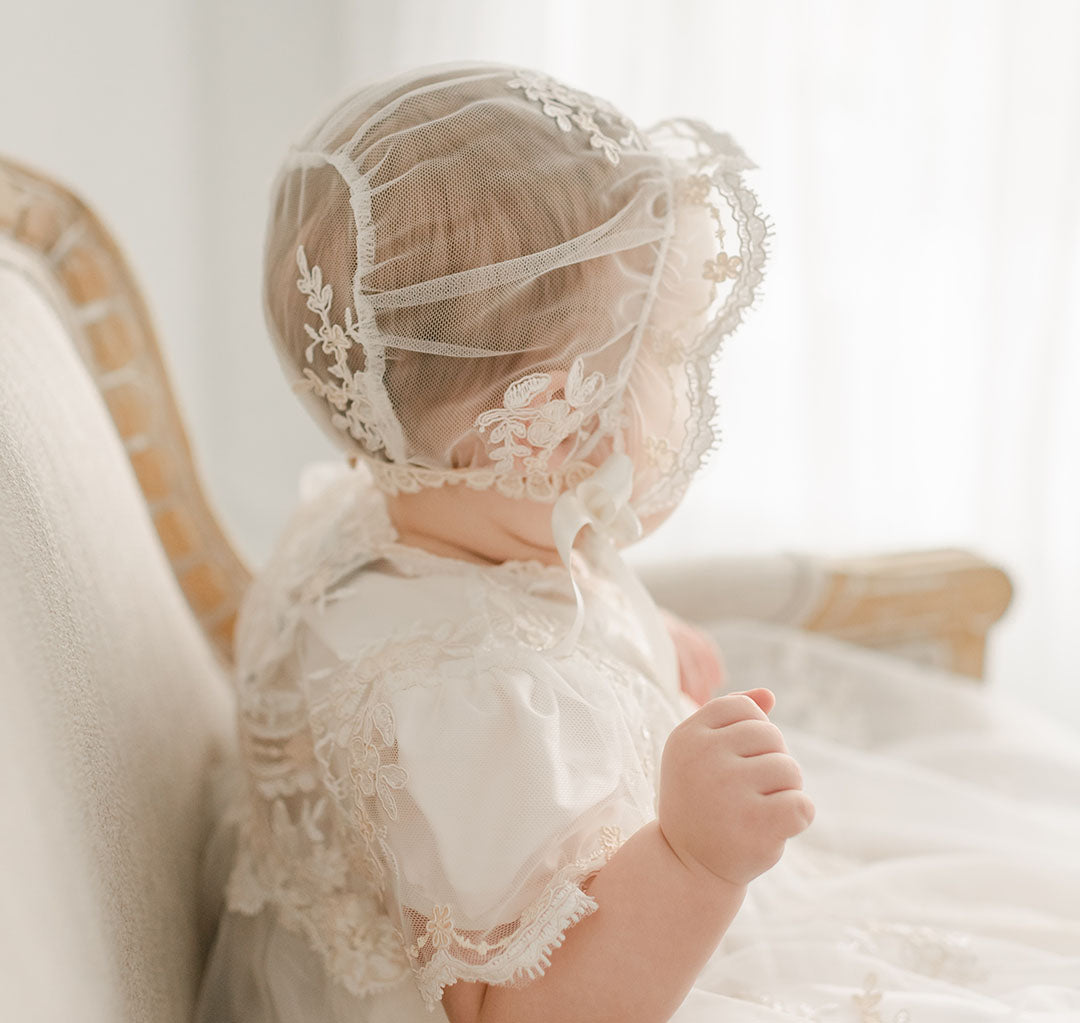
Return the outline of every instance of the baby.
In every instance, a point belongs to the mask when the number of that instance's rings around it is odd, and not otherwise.
[[[200,1019],[411,1020],[440,1009],[450,1021],[670,1020],[741,906],[749,882],[779,860],[786,840],[808,826],[815,812],[779,729],[767,719],[775,698],[767,688],[713,697],[725,684],[717,651],[704,635],[658,611],[617,552],[669,516],[711,443],[710,362],[723,336],[735,329],[761,278],[765,224],[738,171],[753,166],[728,138],[695,121],[665,121],[645,133],[607,103],[532,71],[475,63],[427,67],[367,87],[343,102],[292,148],[275,184],[266,245],[266,312],[280,362],[309,411],[350,457],[350,467],[309,495],[243,607],[237,631],[240,732],[251,797],[227,894],[232,927],[208,973]],[[724,203],[736,227],[738,254],[724,252]]]

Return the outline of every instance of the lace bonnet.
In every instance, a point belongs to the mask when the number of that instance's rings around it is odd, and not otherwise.
[[[608,103],[532,70],[471,62],[427,66],[362,88],[336,106],[290,148],[274,183],[265,248],[264,306],[275,349],[292,386],[318,423],[348,454],[365,458],[380,488],[388,492],[457,483],[551,503],[594,473],[611,455],[628,455],[628,501],[639,515],[661,511],[677,502],[713,440],[710,362],[723,337],[735,329],[761,282],[768,226],[739,172],[755,166],[728,136],[697,120],[669,119],[644,131]]]

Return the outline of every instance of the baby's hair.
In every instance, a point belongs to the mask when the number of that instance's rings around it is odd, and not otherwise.
[[[402,177],[417,176],[408,208],[381,212],[369,271],[360,280],[364,292],[379,293],[546,250],[602,226],[632,201],[641,184],[632,166],[591,158],[578,133],[549,133],[538,148],[535,114],[512,92],[496,118],[491,103],[463,103],[461,94],[422,87],[434,78],[415,80],[335,128],[331,149],[363,132],[371,137],[356,171],[400,186]],[[651,243],[610,255],[558,267],[528,280],[417,305],[377,310],[376,323],[382,333],[452,346],[491,347],[492,357],[454,358],[395,347],[387,349],[385,386],[412,447],[438,460],[438,439],[463,436],[479,410],[501,404],[501,388],[524,372],[567,367],[570,349],[587,351],[586,334],[610,335],[610,311],[630,272],[647,278],[654,268],[659,246]],[[268,312],[280,326],[316,322],[297,286],[296,246],[303,245],[308,263],[334,282],[352,281],[356,265],[356,236],[348,186],[335,167],[325,164],[304,170],[304,184],[327,196],[298,227],[291,250],[268,253],[265,287]],[[301,328],[279,329],[287,359],[327,380],[332,359],[316,345],[311,363],[305,357],[312,340]],[[331,321],[341,324],[352,293],[338,284],[334,289]],[[346,353],[350,371],[363,368],[363,351],[355,344]],[[439,154],[454,153],[458,174],[441,174]],[[473,460],[469,451],[456,451],[453,459],[467,465]],[[472,174],[460,174],[462,152],[469,156]],[[280,217],[286,197],[279,193],[273,219]],[[381,202],[378,185],[371,194],[373,209]],[[551,156],[536,161],[537,149]],[[559,394],[558,386],[541,397]]]

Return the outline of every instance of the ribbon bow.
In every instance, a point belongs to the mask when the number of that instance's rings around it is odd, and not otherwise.
[[[591,526],[597,535],[606,537],[613,541],[626,543],[638,539],[642,533],[641,523],[629,502],[633,481],[633,461],[624,453],[615,453],[608,457],[591,476],[560,496],[555,503],[552,514],[552,531],[557,550],[570,575],[577,607],[574,621],[569,631],[551,651],[557,656],[568,654],[576,642],[584,621],[584,599],[574,574],[571,553],[575,539],[585,526]]]

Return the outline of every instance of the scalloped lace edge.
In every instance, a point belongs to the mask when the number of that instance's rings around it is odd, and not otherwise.
[[[515,984],[541,976],[550,965],[550,954],[564,943],[568,928],[599,909],[598,903],[580,887],[580,882],[566,881],[552,893],[555,912],[532,922],[514,935],[514,940],[506,950],[486,963],[475,966],[451,959],[442,949],[425,968],[416,971],[416,980],[427,1010],[432,1013],[439,1003],[445,987],[460,980],[484,982],[490,984]]]
[[[484,964],[474,965],[460,962],[441,949],[423,969],[410,962],[399,933],[400,960],[395,956],[385,960],[386,970],[378,975],[373,962],[380,954],[371,949],[368,973],[361,977],[340,969],[341,952],[354,950],[340,948],[317,922],[320,907],[310,904],[293,904],[281,890],[260,880],[245,849],[237,858],[226,886],[226,910],[251,917],[271,906],[281,927],[305,939],[323,963],[328,976],[358,997],[371,996],[396,987],[412,978],[429,1013],[439,1004],[445,987],[459,980],[511,985],[541,976],[550,964],[550,954],[564,943],[567,929],[599,908],[597,901],[580,887],[606,863],[605,856],[594,857],[577,879],[566,879],[549,888],[524,912],[541,905],[547,911],[518,929],[504,950]]]
[[[525,498],[544,503],[553,503],[562,492],[591,475],[597,466],[585,461],[577,460],[556,469],[540,470],[530,473],[515,473],[499,470],[493,467],[467,469],[427,468],[405,463],[387,463],[365,453],[350,456],[349,462],[354,468],[361,457],[367,463],[377,487],[386,494],[414,493],[422,489],[447,485],[463,484],[475,490],[494,488],[509,498]]]

